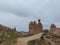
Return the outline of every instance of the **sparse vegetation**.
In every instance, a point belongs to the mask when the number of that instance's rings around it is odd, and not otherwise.
[[[30,41],[29,40],[28,45],[42,45],[42,41],[44,40],[37,39],[35,40]]]
[[[30,41],[29,40],[28,45],[35,45],[36,41],[34,40]]]
[[[14,45],[15,41],[16,43],[16,38],[17,38],[15,34],[11,32],[10,32],[8,33],[7,34],[7,35],[2,37],[1,41],[2,40],[3,41],[2,45]]]

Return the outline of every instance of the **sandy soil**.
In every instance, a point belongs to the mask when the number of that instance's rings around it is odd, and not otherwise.
[[[41,33],[31,36],[23,38],[19,38],[17,39],[17,43],[14,45],[27,45],[28,41],[35,40],[36,39],[40,39],[43,34],[44,33]]]

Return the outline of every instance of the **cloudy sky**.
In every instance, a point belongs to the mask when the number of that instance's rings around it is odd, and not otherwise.
[[[12,28],[16,27],[17,29],[17,31],[28,31],[28,25],[30,21],[36,20],[37,22],[38,18],[39,20],[40,18],[42,23],[44,28],[49,28],[49,26],[53,23],[57,25],[57,27],[60,27],[60,0],[0,0],[0,24],[2,24],[6,26],[8,26]]]

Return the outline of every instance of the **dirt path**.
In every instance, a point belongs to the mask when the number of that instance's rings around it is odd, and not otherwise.
[[[54,41],[53,43],[50,39],[47,39],[44,35],[44,39],[49,42],[52,44],[50,45],[55,45]]]
[[[16,45],[27,45],[28,41],[35,40],[36,39],[40,39],[43,34],[44,33],[41,33],[31,36],[23,38],[18,38],[17,41]]]

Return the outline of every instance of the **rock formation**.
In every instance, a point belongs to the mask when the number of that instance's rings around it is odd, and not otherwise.
[[[38,23],[37,25],[36,21],[32,22],[30,22],[29,27],[29,33],[34,34],[41,32],[43,27],[42,26],[41,21],[40,23],[40,19],[39,18]]]
[[[37,30],[38,33],[41,32],[43,27],[41,21],[40,23],[40,19],[38,19]]]
[[[51,24],[50,29],[51,34],[52,33],[57,30],[57,28],[55,24]]]
[[[30,22],[29,27],[29,32],[31,33],[35,32],[34,29],[34,22]]]
[[[51,24],[50,29],[56,29],[57,28],[55,24]]]
[[[33,32],[37,33],[37,24],[35,20],[34,23],[34,29],[35,31]]]

